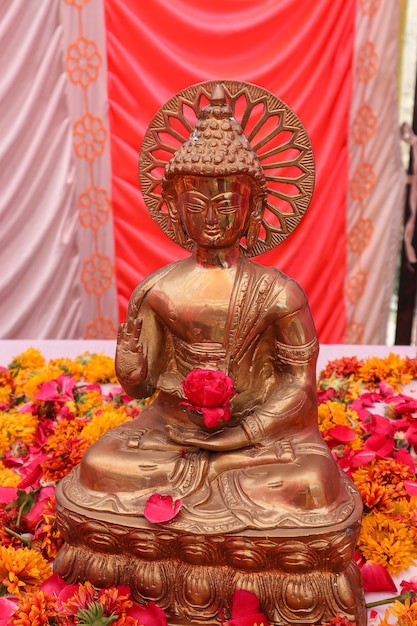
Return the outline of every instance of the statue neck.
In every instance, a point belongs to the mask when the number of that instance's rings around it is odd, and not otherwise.
[[[217,249],[194,246],[193,255],[197,263],[205,267],[221,267],[226,268],[236,266],[241,255],[239,247],[239,241],[233,247],[227,248],[221,248]]]

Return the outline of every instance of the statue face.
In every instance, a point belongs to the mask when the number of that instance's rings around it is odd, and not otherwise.
[[[196,176],[186,176],[182,181],[181,189],[178,194],[178,206],[179,214],[185,230],[192,241],[198,245],[205,247],[222,248],[234,245],[242,236],[245,230],[248,219],[251,193],[251,186],[245,177],[239,176],[219,178]]]

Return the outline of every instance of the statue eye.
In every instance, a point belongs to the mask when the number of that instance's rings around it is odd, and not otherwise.
[[[230,214],[234,213],[239,209],[242,204],[242,196],[239,194],[233,193],[235,194],[230,194],[226,197],[217,199],[217,209],[219,213],[224,214]]]
[[[205,210],[207,202],[205,198],[200,195],[196,195],[192,193],[186,192],[183,197],[184,206],[188,211],[195,212],[202,212]]]
[[[190,200],[185,202],[185,207],[186,207],[188,211],[195,212],[203,212],[206,208],[204,203],[193,201]]]

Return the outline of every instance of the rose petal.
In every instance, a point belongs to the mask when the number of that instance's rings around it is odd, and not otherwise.
[[[327,435],[330,435],[334,439],[342,443],[348,443],[354,440],[356,435],[354,430],[348,426],[342,425],[337,425],[332,427],[328,430]]]
[[[0,487],[0,503],[6,505],[16,500],[17,496],[17,488],[15,487]]]
[[[147,606],[143,606],[133,603],[133,606],[126,611],[126,615],[130,617],[136,618],[138,624],[142,626],[167,626],[166,616],[163,610],[158,607],[155,603],[149,602]]]
[[[362,577],[365,592],[372,592],[387,591],[395,593],[397,592],[396,586],[389,572],[381,565],[369,561],[364,563],[360,569]]]
[[[414,459],[410,452],[404,448],[402,448],[394,452],[394,457],[397,462],[402,464],[407,465],[412,473],[416,473],[416,468]]]
[[[394,441],[386,436],[380,435],[371,435],[365,442],[364,449],[369,451],[371,450],[375,452],[378,457],[384,458],[388,456],[393,452],[394,448]]]
[[[417,483],[416,481],[408,480],[404,480],[403,482],[405,490],[410,497],[415,496],[417,496]]]
[[[205,426],[209,428],[217,426],[221,420],[226,421],[230,420],[231,412],[228,407],[202,407],[201,410],[203,417]]]
[[[9,620],[17,606],[17,602],[1,596],[0,601],[0,626],[7,626]]]
[[[158,523],[168,521],[174,518],[177,514],[182,504],[181,499],[174,502],[172,497],[168,495],[153,494],[146,502],[144,511],[144,515],[147,520],[153,523]]]
[[[409,581],[401,581],[400,585],[401,587],[402,592],[411,591],[416,591],[417,593],[417,576],[412,576]]]

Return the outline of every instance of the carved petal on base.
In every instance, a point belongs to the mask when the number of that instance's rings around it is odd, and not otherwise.
[[[279,626],[299,625],[308,626],[325,622],[338,613],[360,626],[366,626],[366,610],[360,574],[352,558],[359,530],[360,511],[346,524],[324,529],[294,529],[295,536],[288,536],[288,531],[272,530],[268,536],[247,532],[241,535],[222,535],[206,537],[158,527],[131,528],[93,519],[61,507],[58,513],[58,521],[66,541],[55,562],[55,570],[71,583],[88,579],[96,586],[129,584],[134,598],[139,602],[153,601],[166,611],[170,625],[197,623],[207,626],[220,624],[219,607],[228,618],[231,613],[231,600],[236,589],[247,589],[259,597],[262,609],[272,624]]]

